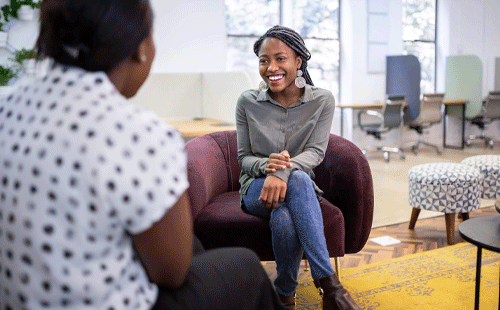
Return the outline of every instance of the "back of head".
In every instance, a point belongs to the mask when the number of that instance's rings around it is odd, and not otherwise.
[[[151,34],[153,19],[153,14],[149,0],[45,0],[41,2],[40,21],[40,32],[36,45],[36,49],[40,57],[49,57],[62,64],[80,67],[89,71],[101,71],[108,72],[125,59],[134,53],[142,41]]]

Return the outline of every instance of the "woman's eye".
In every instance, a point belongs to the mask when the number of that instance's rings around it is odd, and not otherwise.
[[[262,59],[260,60],[259,61],[260,64],[264,64],[267,63],[267,60]]]
[[[284,61],[287,59],[284,57],[280,57],[279,56],[278,61]]]

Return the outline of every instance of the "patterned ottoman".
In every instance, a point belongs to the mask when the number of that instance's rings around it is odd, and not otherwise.
[[[483,175],[484,179],[482,184],[483,188],[482,198],[489,199],[493,199],[500,198],[500,155],[480,155],[466,158],[460,163],[474,167],[479,169]]]
[[[477,209],[480,205],[483,177],[479,169],[470,166],[457,163],[431,163],[414,166],[410,169],[408,174],[409,182],[409,203],[413,208],[411,218],[409,225],[409,229],[414,229],[419,214],[421,209],[432,211],[444,212],[445,216],[447,236],[447,241],[449,245],[454,244],[454,235],[455,213],[461,213],[463,221],[469,218],[469,212]]]

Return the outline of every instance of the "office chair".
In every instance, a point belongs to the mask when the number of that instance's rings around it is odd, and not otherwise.
[[[436,94],[424,94],[421,101],[420,112],[419,116],[413,121],[409,124],[409,128],[416,131],[419,135],[418,141],[409,143],[405,146],[411,146],[412,151],[416,156],[418,153],[418,148],[420,145],[424,145],[432,147],[436,150],[438,154],[442,154],[442,151],[437,145],[424,141],[424,131],[429,128],[433,125],[441,122],[443,116],[442,109],[442,105],[444,98],[444,93],[438,93]]]
[[[479,115],[469,120],[471,124],[479,127],[481,131],[480,135],[470,135],[468,140],[466,141],[466,145],[470,146],[472,140],[480,139],[484,141],[485,145],[493,149],[494,141],[500,141],[500,140],[489,137],[484,134],[487,125],[491,123],[495,120],[500,119],[500,91],[489,92],[489,93],[482,107],[482,109]]]
[[[382,107],[381,112],[370,110],[363,110],[358,113],[358,126],[369,135],[373,136],[378,140],[382,140],[382,134],[388,132],[393,129],[401,128],[403,121],[403,112],[405,101],[405,96],[388,96]],[[368,147],[363,150],[363,154],[370,152],[375,152],[379,151],[383,152],[383,155],[386,162],[390,160],[389,153],[395,153],[399,154],[401,159],[405,159],[405,155],[400,147],[377,146],[375,147]],[[362,120],[364,115],[377,117],[379,121],[375,123],[363,123]]]

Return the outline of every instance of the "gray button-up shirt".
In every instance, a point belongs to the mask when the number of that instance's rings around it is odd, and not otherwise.
[[[330,91],[312,86],[306,85],[303,96],[296,102],[285,108],[271,98],[267,92],[254,89],[243,92],[238,100],[236,110],[237,143],[238,149],[238,161],[241,168],[240,182],[241,186],[240,194],[245,194],[253,179],[267,176],[265,169],[270,153],[279,153],[285,150],[289,152],[293,167],[271,173],[287,183],[292,170],[303,170],[314,180],[313,169],[322,162],[327,146],[332,123],[335,105],[334,97]],[[316,185],[317,194],[322,193]]]

